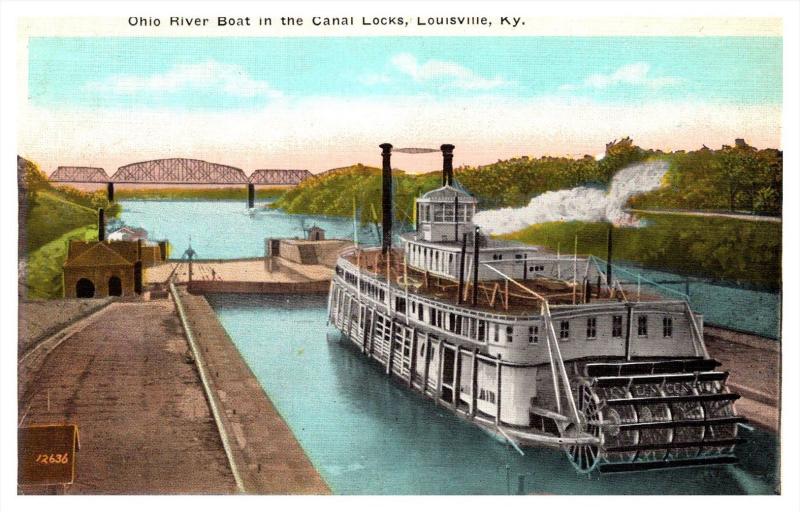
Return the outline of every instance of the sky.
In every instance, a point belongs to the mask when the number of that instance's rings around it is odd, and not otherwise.
[[[672,150],[722,146],[741,136],[757,147],[780,147],[782,80],[782,42],[780,37],[518,37],[178,38],[35,38],[29,39],[27,95],[19,127],[19,152],[49,172],[59,165],[102,166],[110,174],[126,163],[168,157],[198,158],[242,168],[248,173],[257,168],[305,168],[317,172],[354,163],[380,165],[379,143],[390,142],[397,147],[437,147],[443,143],[456,144],[456,165],[478,165],[516,156],[602,154],[606,142],[630,135],[640,146]],[[401,169],[424,171],[440,167],[439,156],[396,156],[392,163]]]

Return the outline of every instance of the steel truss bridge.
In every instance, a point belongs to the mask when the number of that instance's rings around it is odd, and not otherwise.
[[[120,167],[112,176],[108,176],[103,168],[60,166],[48,177],[52,182],[75,183],[154,184],[224,185],[235,184],[276,185],[296,185],[313,175],[308,171],[291,169],[259,169],[254,171],[249,178],[240,168],[200,160],[183,158],[170,158],[133,163]]]
[[[246,185],[248,193],[248,207],[254,207],[256,185],[290,186],[297,185],[312,175],[308,170],[277,169],[258,169],[248,177],[240,168],[195,159],[179,158],[168,158],[134,163],[120,167],[114,175],[109,177],[103,168],[60,166],[49,177],[50,182],[73,183],[89,183],[106,184],[109,202],[114,200],[114,184],[204,185]]]

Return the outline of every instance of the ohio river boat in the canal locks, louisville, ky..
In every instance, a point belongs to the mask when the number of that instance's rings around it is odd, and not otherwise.
[[[328,299],[329,321],[367,356],[380,362],[388,373],[464,418],[518,446],[539,445],[562,447],[577,471],[627,471],[693,465],[733,463],[739,423],[746,420],[735,413],[734,402],[739,396],[726,389],[727,372],[717,371],[719,363],[709,357],[704,344],[702,316],[694,313],[685,298],[667,298],[615,280],[609,263],[603,269],[596,258],[561,257],[537,247],[489,239],[472,223],[478,201],[453,179],[453,145],[443,145],[443,184],[416,200],[415,230],[400,236],[402,249],[392,248],[391,144],[383,144],[383,240],[381,248],[353,248],[339,256]]]

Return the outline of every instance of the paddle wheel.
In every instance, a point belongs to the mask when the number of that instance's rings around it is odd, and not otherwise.
[[[732,452],[739,440],[737,423],[746,421],[735,413],[734,402],[740,395],[728,392],[726,384],[727,372],[715,371],[720,364],[712,358],[641,362],[591,363],[585,365],[577,383],[577,404],[583,432],[599,440],[599,444],[573,445],[566,449],[569,459],[577,470],[585,473],[598,469],[602,472],[619,472],[682,466],[735,463],[737,459]],[[579,430],[573,426],[568,431]]]

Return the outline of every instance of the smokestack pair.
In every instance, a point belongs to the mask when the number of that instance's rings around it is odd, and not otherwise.
[[[386,255],[391,247],[392,243],[392,186],[391,163],[391,153],[393,146],[389,143],[384,143],[379,146],[382,150],[382,232],[382,254]],[[444,144],[440,146],[443,156],[442,182],[443,186],[452,185],[453,181],[453,151],[455,146],[451,144]]]

